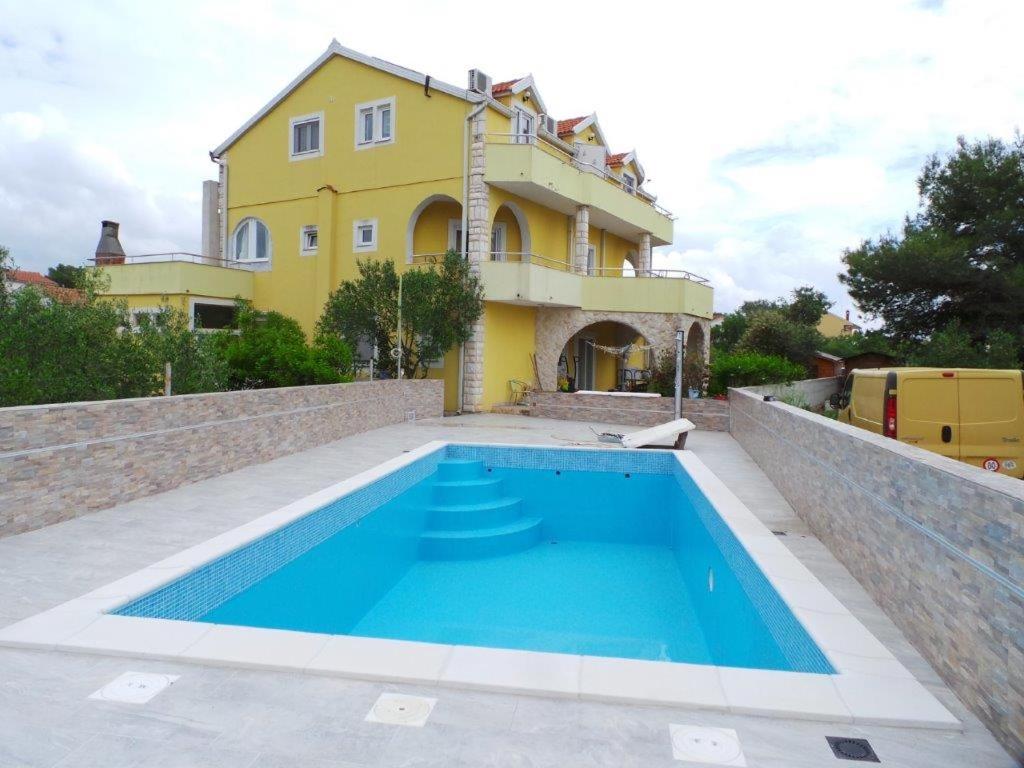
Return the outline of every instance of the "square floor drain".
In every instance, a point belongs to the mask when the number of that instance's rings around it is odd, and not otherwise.
[[[394,693],[383,693],[377,700],[365,718],[365,722],[371,722],[414,727],[423,727],[430,715],[436,703],[436,699],[425,697],[412,696]]]
[[[736,731],[732,729],[687,725],[669,724],[673,755],[674,760],[708,764],[745,767],[747,764]]]
[[[89,699],[133,704],[145,704],[179,679],[178,675],[133,672],[129,671],[124,673],[88,697]]]
[[[880,761],[867,739],[847,737],[835,737],[827,736],[826,739],[836,758],[845,760],[875,762]]]

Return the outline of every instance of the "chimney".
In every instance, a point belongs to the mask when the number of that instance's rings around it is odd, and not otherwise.
[[[848,323],[850,319],[850,311],[847,309],[845,312],[845,319]]]
[[[119,264],[123,264],[125,260],[125,254],[118,238],[119,222],[104,220],[101,224],[101,235],[95,253],[95,262],[96,266]]]

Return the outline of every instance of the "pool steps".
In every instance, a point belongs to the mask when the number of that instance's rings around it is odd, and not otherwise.
[[[540,518],[524,517],[521,498],[504,495],[503,480],[488,476],[482,460],[449,460],[439,462],[432,490],[432,500],[428,508],[427,525],[420,542],[420,556],[425,559],[469,559],[498,556],[520,552],[533,546],[539,541],[542,522]]]

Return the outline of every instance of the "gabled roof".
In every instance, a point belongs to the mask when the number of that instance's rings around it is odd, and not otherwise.
[[[18,283],[38,285],[48,287],[60,287],[57,283],[48,277],[40,273],[18,269],[7,269],[5,273],[9,281]]]
[[[528,89],[531,91],[533,99],[536,103],[538,108],[538,112],[547,114],[547,110],[542,98],[535,84],[532,74],[517,79],[500,82],[492,85],[491,94],[495,98],[511,94],[518,94]]]
[[[212,158],[216,158],[223,154],[233,143],[288,96],[324,64],[334,56],[339,56],[403,78],[424,86],[429,79],[430,88],[471,102],[478,102],[484,100],[483,96],[435,79],[427,75],[375,57],[371,57],[340,45],[337,39],[333,39],[327,49],[290,83],[221,144],[210,153]]]
[[[76,303],[82,301],[83,297],[82,292],[76,289],[63,287],[48,277],[37,272],[18,269],[9,269],[4,271],[8,281],[37,287],[45,294],[55,300],[64,303]]]
[[[644,170],[637,158],[635,150],[627,152],[612,154],[608,156],[606,162],[609,167],[620,167],[628,164],[633,163],[636,168],[639,177],[638,182],[643,182],[645,175]]]
[[[607,142],[600,128],[596,113],[587,116],[577,117],[558,121],[557,130],[559,137],[570,135],[577,135],[587,128],[592,126],[595,134],[602,145],[607,146]]]

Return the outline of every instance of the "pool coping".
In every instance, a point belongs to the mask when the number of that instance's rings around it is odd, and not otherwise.
[[[687,472],[836,670],[830,675],[415,642],[113,615],[114,609],[331,502],[457,441],[433,441],[56,607],[1,629],[0,646],[91,653],[340,676],[354,678],[615,702],[678,706],[725,712],[859,724],[961,730],[961,724],[777,538],[691,451],[669,451]],[[567,450],[622,451],[614,446],[517,446],[552,451]]]

